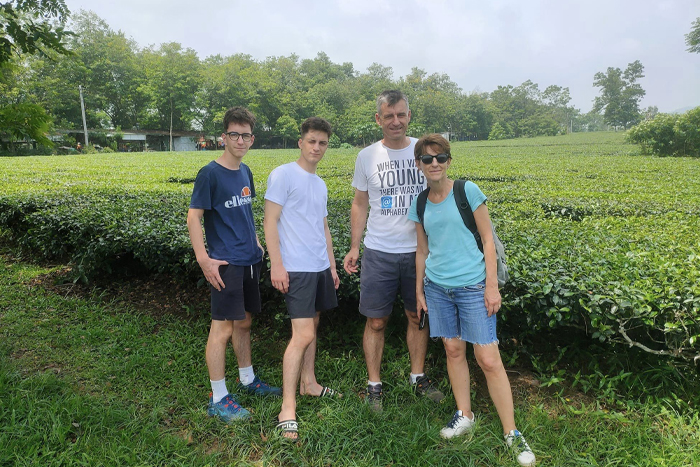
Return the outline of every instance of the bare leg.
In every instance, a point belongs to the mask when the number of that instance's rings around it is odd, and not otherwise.
[[[302,364],[307,349],[315,338],[315,331],[314,318],[299,318],[297,319],[292,319],[292,337],[285,352],[283,360],[283,398],[282,407],[278,417],[280,421],[296,419],[296,389],[299,382]],[[292,434],[287,434],[292,438],[297,438]]]
[[[206,348],[206,361],[209,373],[210,380],[214,381],[218,381],[225,378],[225,364],[226,360],[225,353],[228,342],[231,338],[233,330],[233,321],[212,320]]]
[[[471,418],[471,411],[470,388],[469,383],[470,377],[468,365],[466,358],[466,342],[456,338],[449,339],[443,338],[447,359],[447,368],[454,397],[457,405],[457,409],[462,411],[463,415]]]
[[[239,320],[233,321],[233,331],[232,342],[239,368],[245,368],[252,365],[251,346],[251,326],[252,322],[251,313],[247,312],[245,314],[246,318],[243,320]]]
[[[385,329],[390,317],[380,318],[369,318],[368,316],[363,337],[363,344],[369,380],[372,381],[381,381],[380,376],[380,370],[384,347],[384,337]]]
[[[514,410],[511,386],[501,359],[497,343],[486,345],[474,345],[475,356],[479,365],[483,371],[486,378],[490,396],[496,408],[505,434],[516,428],[514,420]]]
[[[303,360],[301,371],[299,391],[300,395],[305,395],[320,396],[323,387],[317,382],[315,374],[315,357],[317,345],[317,330],[320,318],[320,314],[318,311],[314,320],[314,338],[307,348]]]
[[[416,312],[411,312],[405,309],[405,313],[408,319],[407,333],[406,338],[411,364],[411,373],[416,374],[424,373],[425,360],[427,351],[427,345],[429,336],[429,332],[427,327],[419,331],[419,318]]]

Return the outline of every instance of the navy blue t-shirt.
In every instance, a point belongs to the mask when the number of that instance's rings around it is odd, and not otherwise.
[[[201,169],[196,178],[189,208],[204,210],[204,228],[210,258],[226,261],[230,264],[240,266],[247,266],[258,263],[262,258],[262,252],[257,244],[255,226],[252,208],[252,198],[256,196],[252,173],[247,165],[241,163],[239,170],[230,170],[213,161]]]

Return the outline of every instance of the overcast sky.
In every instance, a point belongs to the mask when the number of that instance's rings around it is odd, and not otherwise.
[[[177,42],[196,51],[201,59],[217,54],[225,56],[243,52],[260,61],[270,56],[287,56],[295,52],[301,59],[314,58],[319,51],[325,52],[334,63],[352,62],[356,70],[363,72],[374,62],[393,68],[395,80],[409,73],[412,67],[419,67],[429,73],[445,73],[466,92],[490,92],[500,85],[518,85],[530,78],[542,90],[552,84],[569,88],[573,105],[587,113],[598,90],[592,86],[594,74],[615,66],[622,69],[639,59],[645,68],[645,77],[640,82],[646,93],[641,107],[656,105],[662,113],[700,105],[700,55],[686,52],[685,38],[695,18],[700,17],[700,0],[583,0],[405,0],[400,2],[381,0],[275,0],[269,1],[241,0],[65,0],[72,13],[90,9],[107,22],[112,29],[122,31],[142,47],[167,42]]]

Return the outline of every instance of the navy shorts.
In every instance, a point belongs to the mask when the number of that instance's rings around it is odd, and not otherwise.
[[[262,261],[254,265],[247,266],[223,265],[219,267],[219,273],[226,287],[218,291],[210,284],[211,296],[211,312],[212,320],[244,320],[246,316],[244,312],[257,313],[261,311],[261,300],[259,288],[259,280]]]
[[[337,307],[337,301],[336,291],[330,268],[320,272],[288,272],[289,278],[289,287],[288,291],[284,296],[290,318],[294,319],[301,318],[314,318],[317,311],[324,311]]]
[[[416,288],[415,253],[387,253],[365,248],[362,258],[361,267],[360,314],[372,318],[382,318],[390,316],[399,289],[403,299],[405,309],[416,314]]]

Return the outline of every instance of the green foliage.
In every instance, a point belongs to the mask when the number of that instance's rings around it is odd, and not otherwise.
[[[111,300],[97,294],[81,298],[52,292],[37,284],[53,270],[0,258],[0,407],[0,466],[158,465],[200,467],[215,465],[285,465],[322,467],[474,465],[500,467],[518,465],[503,443],[501,426],[481,373],[470,353],[469,364],[473,370],[472,403],[478,422],[473,433],[454,441],[441,440],[439,430],[453,416],[454,402],[449,392],[442,344],[428,344],[428,370],[448,396],[440,405],[416,396],[409,384],[409,358],[405,348],[405,320],[397,312],[388,325],[382,375],[386,394],[383,415],[373,414],[358,394],[366,380],[366,367],[360,346],[364,324],[357,314],[322,313],[315,370],[319,381],[345,393],[341,400],[297,397],[297,416],[300,421],[301,443],[285,443],[272,431],[281,401],[238,393],[240,402],[254,414],[251,422],[227,426],[205,415],[209,386],[203,355],[210,321],[206,302],[191,304],[191,316],[179,317],[156,310],[135,311],[126,289],[123,300]],[[697,381],[683,376],[664,363],[652,366],[634,362],[626,368],[619,365],[623,352],[613,352],[594,345],[594,353],[580,352],[580,362],[568,367],[566,358],[550,365],[542,354],[533,355],[538,371],[559,374],[571,384],[554,383],[541,390],[521,368],[509,370],[514,389],[516,421],[543,465],[578,465],[691,466],[700,456],[700,418],[697,412]],[[271,320],[267,309],[253,321],[252,356],[257,375],[278,386],[282,378],[282,358],[289,333],[289,323]],[[226,379],[233,385],[237,375],[235,357],[228,351]],[[514,349],[504,340],[504,352]],[[572,342],[573,350],[584,346]]]
[[[0,107],[0,135],[6,136],[15,141],[32,140],[43,146],[52,147],[53,143],[46,136],[52,126],[52,118],[45,112],[43,108],[35,104],[25,103],[23,104],[12,104],[4,107]]]
[[[594,101],[593,111],[599,113],[602,109],[605,120],[609,125],[622,127],[626,129],[640,121],[641,117],[639,103],[646,93],[636,81],[644,77],[644,67],[638,59],[637,61],[628,64],[624,72],[618,68],[609,67],[606,73],[599,72],[595,74],[593,86],[601,88],[601,96],[597,96]]]
[[[508,133],[507,133],[503,126],[497,121],[492,127],[488,137],[490,141],[497,140],[507,139],[512,136]]]
[[[65,41],[72,33],[65,30],[62,24],[69,15],[69,11],[64,0],[14,0],[0,4],[0,66],[10,61],[15,53],[30,54],[46,54],[53,51],[63,54],[68,54]],[[52,21],[58,19],[58,24]]]
[[[628,140],[633,143],[640,144],[644,153],[659,156],[683,156],[700,157],[700,106],[681,115],[671,114],[659,114],[654,118],[643,122],[629,130],[627,134]]]
[[[696,159],[668,160],[637,156],[637,148],[623,142],[623,134],[578,134],[562,137],[454,144],[451,176],[473,179],[489,197],[491,212],[508,254],[512,280],[503,291],[505,323],[518,338],[548,330],[584,329],[591,339],[637,346],[678,358],[691,358],[700,352],[700,251],[700,174]],[[207,154],[185,153],[165,156],[152,154],[86,155],[56,159],[44,158],[41,165],[12,158],[1,161],[5,194],[0,197],[0,221],[19,245],[44,257],[71,259],[76,277],[84,280],[111,272],[168,272],[200,279],[201,275],[192,256],[184,220],[192,185],[171,181],[190,181],[209,158]],[[331,149],[318,169],[329,190],[329,221],[338,265],[350,246],[349,213],[353,191],[350,184],[357,150]],[[258,195],[253,204],[260,223],[266,176],[275,166],[296,159],[298,150],[275,151],[253,150],[245,157],[255,176]],[[353,304],[358,298],[358,277],[341,274],[340,303]],[[265,283],[263,291],[272,307],[284,309],[281,297]]]
[[[693,53],[700,53],[700,17],[697,17],[691,26],[691,31],[685,35],[686,43],[688,47],[687,51]]]
[[[82,125],[80,107],[76,105],[79,85],[83,86],[87,126],[93,130],[104,128],[201,131],[209,135],[220,135],[222,117],[227,108],[236,105],[247,106],[257,116],[256,147],[287,147],[296,137],[299,123],[312,114],[328,119],[341,143],[365,146],[381,138],[381,132],[374,120],[376,95],[385,89],[398,88],[407,93],[412,113],[411,136],[419,136],[426,132],[449,132],[453,141],[487,139],[494,121],[499,121],[513,137],[564,134],[577,111],[570,106],[569,88],[552,85],[541,92],[537,84],[527,81],[516,87],[506,85],[491,93],[465,93],[446,74],[432,73],[415,68],[405,77],[394,79],[391,68],[374,63],[364,73],[355,69],[351,63],[334,64],[326,53],[320,51],[315,58],[302,60],[294,54],[257,60],[249,55],[211,56],[200,60],[194,52],[176,42],[142,47],[119,31],[113,31],[105,21],[92,12],[81,11],[72,17],[70,27],[77,33],[66,42],[70,58],[51,51],[47,55],[27,55],[2,71],[5,76],[0,77],[0,103],[17,102],[20,97],[43,107],[60,129],[79,129]]]

